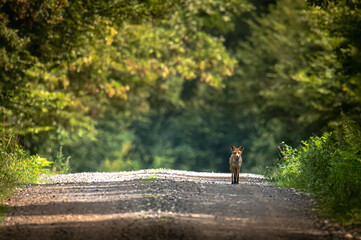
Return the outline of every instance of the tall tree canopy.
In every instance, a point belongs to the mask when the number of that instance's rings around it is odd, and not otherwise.
[[[20,134],[22,143],[32,152],[54,158],[61,147],[65,154],[70,155],[73,171],[110,170],[114,171],[154,167],[200,170],[228,171],[227,161],[230,145],[245,144],[244,171],[262,171],[277,158],[277,145],[284,140],[290,144],[294,144],[339,123],[340,113],[345,114],[359,122],[361,118],[360,29],[360,5],[357,1],[305,0],[256,0],[252,5],[245,0],[174,0],[125,1],[49,0],[34,1],[22,0],[5,0],[0,3],[0,102],[3,120],[1,130]]]
[[[139,93],[150,87],[159,87],[158,91],[167,91],[167,86],[174,79],[190,80],[196,78],[215,87],[220,87],[224,78],[229,77],[232,73],[235,63],[229,56],[222,44],[222,38],[211,36],[203,31],[208,28],[224,31],[232,27],[231,17],[250,8],[249,4],[236,1],[148,1],[121,2],[117,1],[98,1],[94,3],[87,1],[19,1],[14,0],[1,2],[1,76],[1,104],[6,114],[7,129],[19,129],[22,133],[46,131],[61,126],[67,128],[84,128],[88,133],[92,127],[91,119],[101,115],[103,104],[113,98],[126,102],[134,95],[140,98],[133,102],[144,109],[141,99],[146,97]]]

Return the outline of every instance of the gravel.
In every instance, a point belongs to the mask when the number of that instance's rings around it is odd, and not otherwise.
[[[314,204],[313,200],[304,194],[293,189],[274,187],[261,175],[251,174],[240,174],[240,184],[232,185],[230,173],[219,173],[197,172],[161,169],[150,169],[137,171],[110,173],[81,173],[58,175],[43,178],[43,183],[21,188],[12,198],[5,200],[3,204],[9,206],[12,210],[2,223],[3,230],[0,234],[0,239],[158,239],[323,239],[342,239],[346,236],[353,236],[326,226],[323,221],[312,214],[309,210]]]

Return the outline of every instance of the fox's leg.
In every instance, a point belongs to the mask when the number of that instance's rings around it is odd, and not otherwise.
[[[238,184],[238,180],[237,169],[235,172],[235,180],[236,184]]]
[[[239,182],[239,177],[240,169],[238,167],[238,184]]]
[[[233,172],[231,172],[232,184],[234,184],[234,177]]]
[[[239,183],[239,174],[240,170],[239,172],[240,169],[238,167],[237,176],[237,183]]]
[[[236,171],[237,180],[237,184],[239,184],[239,176],[240,170],[238,167]]]

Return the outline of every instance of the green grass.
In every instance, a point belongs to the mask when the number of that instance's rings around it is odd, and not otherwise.
[[[156,174],[162,172],[162,170],[166,169],[164,168],[158,168],[156,169],[152,169],[151,172],[152,174]]]
[[[66,174],[70,172],[70,156],[65,156],[63,153],[63,148],[61,145],[57,153],[55,158],[53,162],[52,171],[58,173],[62,174]]]
[[[155,181],[159,179],[159,176],[155,174],[151,174],[153,175],[150,175],[146,178],[145,179],[141,179],[142,182],[146,182]]]
[[[318,212],[344,225],[361,223],[361,129],[359,125],[345,118],[344,122],[333,131],[329,133],[325,133],[320,137],[312,137],[307,141],[302,142],[301,146],[295,149],[283,143],[281,147],[281,158],[278,166],[270,177],[278,186],[291,187],[313,193],[318,202],[320,208]]]
[[[18,143],[14,136],[10,136],[9,138],[4,138],[0,139],[0,202],[6,197],[11,195],[16,187],[25,185],[31,183],[37,182],[39,176],[49,171],[47,167],[52,163],[41,157],[37,155],[30,155],[26,153]],[[0,208],[0,214],[3,214],[5,209],[2,205]]]
[[[146,178],[145,179],[141,179],[142,182],[147,182],[159,180],[161,178],[156,174],[159,173],[165,168],[161,168],[157,169],[153,169],[149,172],[153,173]]]

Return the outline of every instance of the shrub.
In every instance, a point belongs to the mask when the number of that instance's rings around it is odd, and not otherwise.
[[[58,173],[65,174],[69,173],[71,169],[70,166],[70,156],[65,157],[64,153],[63,152],[63,146],[60,146],[59,150],[57,153],[55,158],[53,162],[52,170],[54,173]]]
[[[319,200],[321,211],[334,218],[340,223],[357,222],[361,222],[361,129],[356,123],[348,119],[344,119],[343,123],[332,132],[328,133],[324,133],[321,137],[312,137],[308,140],[303,142],[299,148],[295,149],[283,143],[280,148],[281,156],[280,162],[272,177],[279,186],[292,187],[314,193],[315,197]]]
[[[52,163],[41,157],[37,155],[28,155],[17,143],[16,139],[12,135],[12,137],[0,139],[0,199],[9,191],[14,187],[23,184],[31,183],[36,181],[39,175],[43,174],[47,171],[46,167]]]

